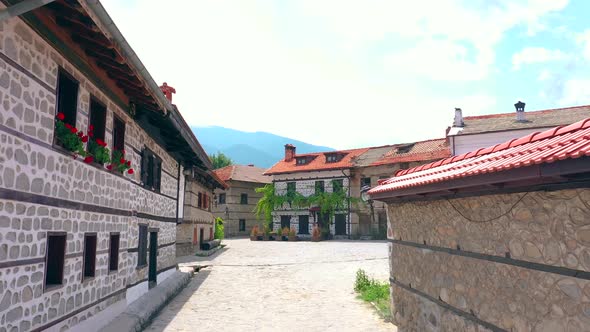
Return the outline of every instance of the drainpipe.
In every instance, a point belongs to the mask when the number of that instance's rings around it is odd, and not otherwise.
[[[179,196],[180,190],[180,183],[181,177],[180,179],[181,173],[181,164],[182,163],[178,162],[177,179],[177,195],[176,214],[176,224],[180,224],[179,220],[179,216],[180,198],[180,194]]]
[[[348,180],[348,220],[347,224],[348,232],[347,230],[348,235],[348,239],[352,238],[351,237],[351,211],[350,196],[351,198],[351,176],[345,174],[344,170],[341,170],[342,173]]]

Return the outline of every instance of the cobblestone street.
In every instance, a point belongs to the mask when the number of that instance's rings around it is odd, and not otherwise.
[[[314,331],[396,331],[395,327],[381,319],[370,305],[356,298],[353,288],[356,269],[362,268],[370,275],[384,281],[388,279],[387,242],[333,241],[315,242],[251,242],[247,239],[224,240],[228,246],[211,258],[185,257],[179,262],[195,261],[209,266],[196,275],[186,288],[166,306],[145,331],[282,331],[287,330]]]

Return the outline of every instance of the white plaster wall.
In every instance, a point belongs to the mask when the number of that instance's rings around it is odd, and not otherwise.
[[[546,130],[553,127],[546,128],[542,128],[526,129],[507,131],[487,133],[477,134],[463,135],[451,136],[451,147],[453,155],[458,155],[476,150],[481,148],[485,148],[508,141],[513,139],[520,138],[529,134]]]

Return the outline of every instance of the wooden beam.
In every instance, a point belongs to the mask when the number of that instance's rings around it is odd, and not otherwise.
[[[77,19],[76,17],[58,16],[56,14],[56,23],[61,26],[80,28],[88,30],[95,32],[100,32],[99,28],[91,22],[83,22],[84,18],[82,16],[81,20]]]
[[[98,35],[93,36],[92,34],[88,33],[83,33],[79,31],[72,34],[72,40],[76,41],[77,43],[84,44],[84,46],[87,46],[86,43],[90,45],[99,45],[104,48],[109,49],[114,49],[114,46],[105,38]]]

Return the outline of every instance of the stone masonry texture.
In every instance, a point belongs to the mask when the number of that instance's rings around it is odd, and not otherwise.
[[[159,218],[174,218],[177,207],[177,179],[169,174],[177,174],[178,163],[136,124],[123,107],[109,99],[101,90],[49,44],[19,19],[0,21],[0,53],[17,63],[17,67],[0,57],[0,192],[41,197],[59,202],[66,202],[79,208],[67,208],[41,201],[22,201],[18,199],[0,199],[0,275],[0,331],[26,331],[51,325],[58,330],[64,330],[90,318],[117,302],[125,301],[127,287],[146,280],[148,267],[137,268],[138,224],[158,229],[158,245],[174,244],[176,237],[176,225],[172,222],[162,222]],[[125,144],[127,155],[136,171],[134,175],[115,175],[100,167],[86,164],[54,146],[54,122],[56,111],[56,82],[60,68],[79,82],[76,127],[87,133],[90,99],[95,98],[107,107],[105,142],[112,148],[112,125],[115,114],[126,123]],[[44,289],[46,248],[48,232],[65,232],[67,236],[62,285]],[[160,193],[144,189],[140,183],[140,153],[145,146],[162,158],[162,181]],[[97,233],[96,276],[82,280],[84,233]],[[120,233],[119,265],[117,271],[109,271],[109,238],[111,233]],[[158,248],[157,270],[175,265],[175,245]],[[100,212],[87,211],[84,204],[100,208]],[[157,217],[138,217],[138,213]],[[125,213],[107,212],[105,208]]]
[[[542,264],[546,267],[562,267],[585,272],[590,271],[590,189],[568,189],[566,190],[490,195],[458,199],[399,203],[389,203],[389,238],[418,244],[489,255]],[[500,328],[513,331],[590,331],[590,280],[480,259],[462,256],[390,242],[391,275],[397,281]],[[402,329],[410,331],[485,330],[482,326],[465,319],[420,296],[393,284],[392,289],[393,314],[396,324]]]

